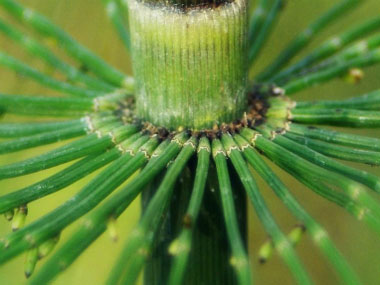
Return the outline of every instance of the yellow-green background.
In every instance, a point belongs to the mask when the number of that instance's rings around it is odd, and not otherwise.
[[[276,168],[289,186],[302,203],[330,233],[332,238],[358,273],[366,285],[380,283],[380,238],[364,225],[356,221],[342,210],[318,197],[310,191]],[[23,0],[22,3],[29,5],[47,15],[69,32],[77,39],[103,57],[109,62],[126,72],[131,73],[130,60],[106,17],[100,0],[37,0],[31,1]],[[138,203],[134,203],[118,222],[120,242],[112,243],[107,235],[103,236],[78,259],[75,264],[56,280],[53,284],[103,284],[106,277],[131,227],[135,224],[139,214]],[[278,25],[254,70],[259,70],[272,60],[281,48],[309,22],[336,1],[326,0],[288,0]],[[264,232],[252,210],[250,216],[250,230],[249,247],[257,284],[293,284],[294,282],[281,260],[276,256],[264,266],[259,266],[256,261],[258,248],[266,239]],[[298,98],[344,98],[363,93],[380,87],[379,67],[366,69],[366,76],[362,83],[355,85],[350,85],[340,80],[303,92]],[[314,246],[309,238],[304,238],[297,250],[317,284],[336,284],[338,281],[330,266]],[[367,0],[362,6],[346,16],[339,22],[331,26],[328,32],[321,33],[312,46],[320,42],[326,37],[342,30],[350,25],[380,14],[380,0]],[[29,205],[30,213],[27,220],[29,222],[57,207],[81,188],[92,177],[88,177],[64,190]],[[54,93],[1,68],[0,73],[0,92],[7,93],[50,94]],[[258,181],[271,209],[286,232],[297,223],[285,208],[260,180]],[[26,283],[23,274],[23,263],[24,257],[20,256],[9,263],[0,267],[0,284],[9,285]],[[4,194],[30,184],[50,175],[63,167],[57,167],[47,171],[19,178],[0,181],[0,193]],[[35,66],[49,72],[54,72],[16,47],[1,35],[0,40],[0,49],[17,56]],[[56,146],[52,145],[9,155],[0,156],[0,163],[5,164],[41,153]],[[0,237],[9,232],[9,224],[1,217],[0,222]],[[78,224],[74,224],[64,231],[61,241],[65,240]],[[358,133],[380,137],[380,131],[363,130]],[[368,171],[380,175],[379,168],[365,167]],[[0,10],[1,19],[11,19]],[[4,116],[3,121],[13,120],[13,116]],[[54,43],[46,42],[54,48]]]

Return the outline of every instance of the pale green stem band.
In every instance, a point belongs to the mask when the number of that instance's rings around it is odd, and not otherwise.
[[[134,72],[136,79],[136,110],[138,117],[155,125],[171,129],[186,128],[196,130],[213,127],[215,124],[228,123],[241,118],[246,108],[246,97],[247,65],[246,61],[247,31],[247,5],[246,0],[238,0],[211,8],[193,8],[183,9],[149,4],[131,0],[129,4],[130,26],[132,42],[132,55]]]

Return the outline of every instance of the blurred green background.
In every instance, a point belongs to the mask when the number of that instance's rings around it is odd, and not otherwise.
[[[329,232],[332,238],[362,279],[364,284],[380,284],[380,239],[369,229],[336,206],[320,198],[277,168],[273,166],[305,207]],[[101,1],[87,0],[38,0],[30,1],[24,0],[20,3],[29,5],[51,18],[83,44],[89,47],[108,61],[127,73],[132,73],[129,58],[105,14]],[[103,284],[106,277],[131,229],[138,219],[139,213],[139,203],[135,202],[122,216],[118,222],[120,241],[114,244],[105,234],[79,258],[73,265],[52,284]],[[337,1],[325,0],[289,0],[276,28],[252,73],[261,69],[272,60],[285,45],[292,38],[312,20]],[[264,266],[257,265],[257,252],[259,247],[267,238],[251,208],[250,213],[250,226],[249,249],[256,280],[256,284],[294,284],[287,268],[276,255]],[[357,85],[350,85],[342,80],[337,80],[319,87],[313,88],[298,95],[297,98],[348,98],[380,87],[379,67],[366,69],[364,81]],[[328,264],[309,239],[305,236],[297,250],[317,284],[336,284],[338,280]],[[313,43],[311,48],[330,36],[354,24],[379,14],[380,8],[380,0],[366,0],[364,4],[319,35]],[[51,196],[30,204],[27,222],[30,222],[55,208],[76,193],[91,177],[87,178]],[[47,94],[55,95],[55,93],[40,87],[32,82],[1,68],[0,73],[0,92],[14,94]],[[297,223],[285,208],[262,182],[258,179],[260,185],[270,207],[286,233]],[[24,257],[20,256],[9,263],[0,267],[0,283],[5,285],[24,284],[23,267]],[[50,175],[65,167],[61,166],[43,172],[19,178],[0,181],[0,193],[4,194],[21,188]],[[0,49],[18,57],[36,67],[53,74],[54,72],[22,51],[6,39],[0,34]],[[31,150],[0,157],[0,165],[30,157],[56,147],[56,144],[46,147],[42,147]],[[0,222],[0,237],[10,231],[9,224],[1,217]],[[62,233],[62,243],[79,224],[75,223]],[[372,130],[356,130],[357,133],[380,137],[380,132]],[[359,166],[380,176],[379,168]],[[7,15],[0,11],[1,19],[12,21]],[[11,116],[5,116],[2,121],[11,121],[17,119]],[[46,42],[55,50],[54,43]],[[22,118],[27,121],[32,118]]]

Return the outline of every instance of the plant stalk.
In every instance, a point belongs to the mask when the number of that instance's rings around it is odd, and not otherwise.
[[[156,126],[163,127],[173,130],[186,128],[196,130],[211,128],[216,124],[228,123],[241,118],[247,107],[246,93],[247,71],[246,51],[247,45],[247,7],[246,0],[236,0],[230,3],[209,2],[205,0],[184,1],[176,3],[159,1],[141,2],[137,0],[130,0],[129,5],[129,19],[132,42],[132,60],[136,84],[136,111],[139,118]]]
[[[196,224],[192,225],[193,235],[191,250],[182,284],[186,285],[203,284],[218,284],[233,285],[238,284],[235,272],[230,263],[231,253],[222,211],[219,187],[217,180],[215,165],[211,165],[199,217]],[[169,209],[162,221],[159,232],[155,241],[153,250],[148,259],[144,273],[144,284],[155,285],[168,284],[168,280],[174,259],[169,252],[170,245],[179,234],[185,225],[184,218],[192,190],[195,170],[195,161],[191,161],[188,168],[184,172],[175,186],[174,192]],[[234,190],[234,198],[241,235],[246,240],[247,232],[246,196],[236,173],[231,167],[231,183]],[[158,181],[154,181],[143,191],[142,204],[144,210],[156,191]]]
[[[247,0],[172,0],[166,1],[156,0],[131,0],[128,4],[132,62],[136,83],[136,116],[141,120],[169,130],[179,130],[186,129],[197,130],[210,129],[223,123],[230,123],[242,117],[247,108],[246,86],[247,82]],[[236,275],[230,263],[231,253],[221,205],[220,194],[215,168],[211,167],[197,223],[193,225],[192,246],[182,284],[237,284]],[[167,213],[162,217],[160,228],[155,240],[153,250],[149,256],[144,274],[144,284],[167,284],[174,258],[169,254],[169,247],[186,225],[183,219],[190,199],[195,173],[195,162],[191,161],[175,186],[171,203]],[[246,198],[238,179],[232,179],[239,226],[242,236],[246,239]],[[143,212],[157,189],[158,181],[153,181],[143,193],[142,204]]]

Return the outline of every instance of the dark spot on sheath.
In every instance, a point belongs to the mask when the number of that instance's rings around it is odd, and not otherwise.
[[[192,226],[192,221],[193,223],[191,216],[188,214],[186,214],[183,219],[183,224],[185,228],[191,228]]]
[[[259,263],[262,265],[266,263],[267,259],[262,257],[259,258]]]

